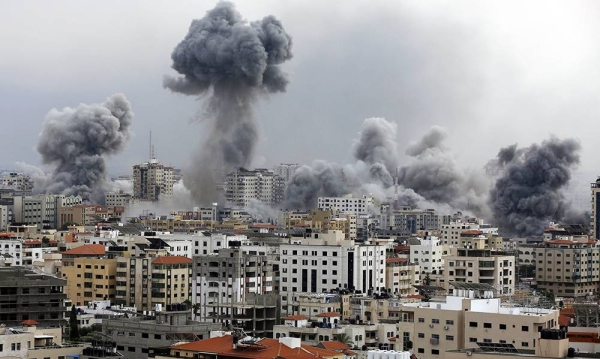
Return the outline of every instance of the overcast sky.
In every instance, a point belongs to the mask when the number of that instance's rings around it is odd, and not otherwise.
[[[600,71],[600,3],[593,1],[343,1],[251,1],[236,1],[239,10],[247,20],[257,20],[269,14],[277,16],[293,39],[293,58],[282,66],[291,78],[287,93],[274,94],[258,103],[256,111],[261,135],[255,166],[269,166],[281,162],[307,163],[319,158],[344,163],[352,158],[350,148],[364,118],[382,116],[398,123],[401,157],[407,144],[421,137],[433,124],[448,128],[448,145],[464,167],[480,167],[495,155],[499,148],[515,143],[524,146],[554,136],[577,138],[583,145],[580,172],[600,175],[598,149]],[[217,3],[213,1],[17,1],[3,2],[0,8],[0,115],[2,126],[0,168],[11,169],[17,160],[37,165],[41,162],[35,148],[45,114],[52,108],[100,102],[113,93],[123,92],[132,103],[135,114],[132,141],[125,152],[109,160],[110,174],[130,174],[132,165],[148,159],[148,132],[153,131],[157,156],[161,162],[184,168],[191,151],[197,150],[203,124],[191,121],[199,110],[200,101],[162,89],[163,74],[176,75],[171,68],[170,52],[186,33],[192,19],[201,17]]]

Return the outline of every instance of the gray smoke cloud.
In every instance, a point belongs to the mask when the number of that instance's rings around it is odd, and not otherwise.
[[[516,145],[501,150],[492,165],[498,171],[499,176],[490,192],[490,202],[495,220],[503,231],[508,234],[521,236],[540,235],[541,231],[552,221],[574,220],[587,222],[584,214],[577,214],[578,210],[572,209],[562,192],[571,178],[571,172],[579,162],[580,143],[572,139],[561,140],[553,138],[539,145],[535,144],[526,148],[518,149]]]
[[[83,199],[102,203],[107,172],[104,156],[117,154],[125,148],[130,136],[129,129],[134,115],[130,104],[123,94],[116,94],[109,97],[102,104],[81,104],[75,108],[53,109],[46,116],[43,128],[38,140],[37,151],[41,154],[43,163],[55,166],[50,178],[46,182],[44,190],[46,193],[72,195],[80,195]]]
[[[199,151],[192,160],[192,167],[186,171],[184,180],[195,199],[204,204],[216,200],[215,185],[221,181],[224,174],[241,167],[248,167],[251,163],[258,137],[257,125],[253,116],[252,107],[258,96],[269,93],[284,92],[289,81],[278,65],[292,58],[292,41],[279,20],[269,15],[260,21],[246,22],[232,3],[223,1],[219,3],[202,18],[193,21],[186,36],[175,48],[171,56],[173,62],[172,66],[182,77],[164,77],[163,87],[182,94],[204,97],[204,110],[201,116],[207,127],[206,137]]]

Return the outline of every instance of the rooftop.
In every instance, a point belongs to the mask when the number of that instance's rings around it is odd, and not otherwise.
[[[192,263],[192,259],[182,256],[160,256],[162,257],[157,257],[153,262],[153,264],[190,264]]]
[[[87,244],[89,245],[84,245],[62,252],[63,255],[86,256],[105,255],[105,246],[101,244]]]

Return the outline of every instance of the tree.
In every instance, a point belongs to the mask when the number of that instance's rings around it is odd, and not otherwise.
[[[48,246],[50,241],[50,239],[48,237],[44,236],[43,237],[41,240],[43,246]]]
[[[195,303],[195,305],[194,303],[192,307],[193,311],[193,313],[196,317],[200,311],[201,307],[201,304],[199,303]]]
[[[427,272],[425,277],[424,280],[424,284],[428,286],[431,284],[431,280],[429,272]]]
[[[75,306],[73,305],[71,309],[69,324],[69,336],[70,340],[74,341],[78,339],[79,339],[80,335],[79,334],[79,327],[77,319],[77,312]]]
[[[353,342],[351,337],[348,335],[344,333],[342,334],[334,335],[334,340],[336,340],[348,346],[348,347],[352,347],[354,346],[354,342]]]

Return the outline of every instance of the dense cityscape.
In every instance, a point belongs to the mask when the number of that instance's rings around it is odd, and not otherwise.
[[[344,162],[308,156],[271,162],[262,157],[260,103],[282,96],[303,73],[289,74],[287,65],[295,60],[297,42],[277,16],[246,20],[233,2],[221,1],[194,20],[172,49],[169,74],[156,74],[169,101],[197,102],[191,122],[203,129],[193,145],[162,140],[173,132],[186,132],[174,122],[169,131],[154,130],[135,114],[142,105],[118,90],[86,103],[70,98],[70,107],[50,109],[38,122],[35,165],[6,155],[0,171],[0,357],[42,359],[150,358],[397,359],[489,359],[501,357],[561,358],[570,357],[600,358],[600,177],[587,179],[585,194],[572,186],[585,150],[579,137],[562,131],[518,145],[510,137],[497,149],[493,132],[482,154],[495,153],[480,166],[449,149],[457,141],[470,152],[479,152],[477,145],[452,138],[479,130],[472,126],[467,131],[434,125],[413,129],[397,118],[363,116],[347,149],[333,141],[334,133],[311,134],[309,139],[285,129],[286,150],[301,153],[320,142],[348,154]],[[133,145],[147,148],[124,173],[110,167]],[[178,163],[161,158],[165,146],[177,150]],[[32,145],[31,136],[19,139]]]

